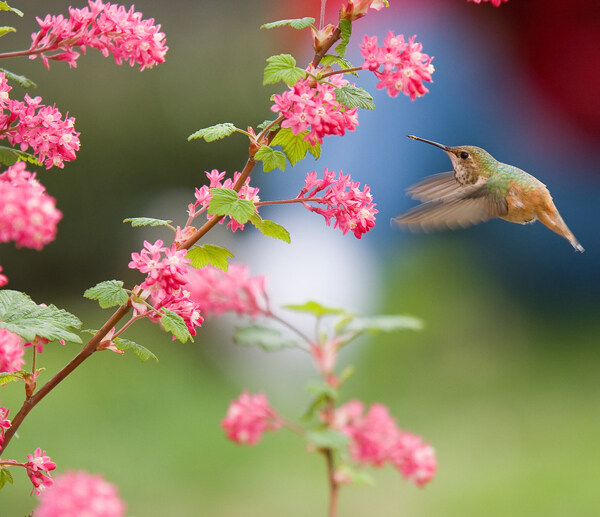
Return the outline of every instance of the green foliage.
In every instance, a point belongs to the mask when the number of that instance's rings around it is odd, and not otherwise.
[[[9,6],[6,1],[0,1],[0,11],[10,11],[16,14],[21,17],[23,17],[23,12],[18,9]]]
[[[342,315],[346,314],[345,310],[338,308],[332,308],[324,306],[317,302],[313,301],[309,301],[301,305],[296,304],[286,305],[284,307],[292,311],[309,313],[314,315],[317,317],[321,317],[327,315]]]
[[[264,72],[263,85],[276,83],[280,81],[283,81],[290,86],[294,84],[300,79],[306,77],[306,71],[296,66],[296,61],[294,57],[289,54],[281,54],[267,58],[268,65],[265,68]]]
[[[187,327],[183,318],[174,312],[164,307],[160,309],[162,315],[161,320],[161,324],[165,331],[172,333],[180,342],[185,343],[189,340],[194,341]]]
[[[361,470],[356,469],[351,467],[347,465],[340,465],[336,468],[336,472],[345,477],[348,477],[351,481],[351,483],[358,486],[365,485],[369,485],[371,486],[375,484],[374,478],[369,474]]]
[[[328,66],[332,64],[337,63],[340,67],[344,69],[349,68],[354,68],[354,65],[348,60],[341,56],[329,54],[324,56],[321,60],[321,64],[324,66]],[[358,77],[358,73],[355,71],[351,72],[348,72],[357,77]]]
[[[5,74],[6,78],[10,80],[15,82],[25,89],[33,88],[37,88],[37,84],[25,76],[16,74],[0,67],[0,71]],[[1,32],[0,36],[4,35],[7,32],[2,32],[5,29],[12,29],[12,27],[0,27],[0,32]]]
[[[0,467],[0,491],[8,481],[11,484],[15,483],[14,482],[12,474],[9,470],[8,468]]]
[[[29,372],[22,370],[14,372],[0,372],[0,387],[7,384],[24,378],[22,377]]]
[[[125,222],[130,222],[132,227],[151,226],[169,226],[172,221],[170,220],[158,219],[146,217],[137,217],[133,218],[127,218],[122,221]]]
[[[349,437],[339,431],[331,429],[322,429],[324,430],[311,431],[307,432],[305,436],[306,440],[318,448],[338,450],[342,450],[346,448],[349,442]]]
[[[188,141],[201,138],[208,142],[212,142],[216,140],[222,139],[229,136],[233,133],[238,129],[234,124],[230,123],[222,123],[201,129],[192,134],[188,137]]]
[[[270,146],[263,145],[256,153],[254,157],[255,160],[263,162],[263,172],[269,172],[274,169],[278,168],[285,172],[286,162],[286,158],[284,154],[280,151],[274,151]]]
[[[310,26],[315,23],[315,19],[311,17],[302,17],[304,18],[290,19],[285,19],[277,21],[264,24],[259,28],[264,29],[269,29],[276,28],[284,26],[290,26],[295,29],[300,30]]]
[[[338,389],[333,387],[328,383],[322,380],[312,380],[307,384],[306,388],[307,392],[311,395],[316,399],[336,400],[338,396]]]
[[[268,352],[278,351],[287,348],[292,348],[297,347],[297,343],[292,339],[284,336],[282,332],[277,329],[260,325],[248,325],[250,326],[238,327],[233,337],[234,342],[240,345],[249,346],[257,346]]]
[[[146,362],[149,359],[153,359],[157,363],[159,362],[157,356],[145,347],[134,342],[130,340],[117,337],[113,341],[116,347],[120,350],[131,350],[142,362]]]
[[[191,260],[191,265],[197,269],[201,269],[209,264],[224,271],[228,271],[228,259],[234,256],[230,251],[223,247],[211,244],[206,244],[199,246],[195,246],[187,252],[186,257]]]
[[[305,157],[307,152],[309,152],[318,159],[320,155],[320,145],[318,141],[313,145],[307,140],[305,140],[305,136],[310,132],[307,130],[296,135],[292,132],[290,128],[281,128],[271,143],[271,145],[281,145],[283,151],[292,165],[293,166]]]
[[[5,289],[0,291],[0,328],[4,328],[21,336],[27,341],[32,341],[37,335],[52,341],[63,339],[70,342],[81,343],[81,338],[72,331],[81,328],[81,321],[73,315],[52,305],[47,306],[39,305],[32,301],[30,297],[23,293]]]
[[[339,23],[339,27],[341,31],[341,40],[339,44],[335,48],[336,52],[341,56],[345,56],[346,51],[352,32],[352,24],[349,20],[343,19]]]
[[[284,242],[291,243],[290,233],[282,226],[272,221],[262,219],[258,213],[255,213],[250,219],[250,221],[263,235],[284,241]]]
[[[336,100],[340,103],[349,108],[360,107],[369,110],[375,110],[375,105],[372,97],[368,92],[361,88],[349,84],[335,90]]]
[[[0,37],[1,37],[11,32],[16,32],[16,30],[14,27],[8,26],[0,26]]]
[[[240,224],[245,224],[252,216],[256,211],[255,204],[248,200],[240,199],[238,194],[234,189],[218,188],[210,188],[211,198],[208,209],[208,214],[224,216],[229,215]]]
[[[266,120],[259,124],[257,125],[257,129],[263,130],[275,121],[273,120]],[[279,124],[277,124],[273,126],[272,129],[277,129],[279,126]]]
[[[421,330],[423,327],[423,321],[415,317],[403,315],[381,315],[369,317],[357,317],[353,319],[345,326],[345,330],[357,332],[367,332],[373,334],[384,332],[392,332],[402,330]]]
[[[5,165],[10,166],[14,165],[17,161],[24,161],[33,164],[37,166],[41,166],[41,163],[33,155],[19,150],[4,146],[0,146],[0,163]]]
[[[100,282],[95,286],[86,290],[83,297],[98,301],[101,308],[105,309],[111,307],[125,304],[130,297],[123,287],[123,281],[113,280]]]

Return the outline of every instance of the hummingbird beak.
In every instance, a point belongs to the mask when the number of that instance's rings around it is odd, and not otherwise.
[[[425,139],[412,135],[407,135],[407,137],[416,140],[424,142],[432,145],[442,149],[443,150],[447,152],[450,150],[447,146]]]

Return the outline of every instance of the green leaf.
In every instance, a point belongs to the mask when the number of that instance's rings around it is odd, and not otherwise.
[[[24,378],[22,377],[29,372],[22,370],[21,371],[11,372],[0,372],[0,387],[14,381],[17,381]]]
[[[292,166],[305,157],[308,150],[317,158],[320,156],[320,145],[318,141],[313,145],[303,137],[310,132],[307,130],[296,135],[292,132],[290,128],[282,128],[271,142],[271,145],[280,145]]]
[[[282,226],[272,221],[262,219],[258,213],[255,213],[250,219],[250,221],[263,235],[284,241],[284,242],[291,243],[290,233]]]
[[[346,448],[349,442],[349,437],[339,431],[331,429],[323,429],[325,430],[311,431],[307,432],[305,436],[306,440],[318,448],[323,448],[337,450],[341,450]]]
[[[146,362],[149,359],[153,359],[157,363],[159,362],[157,357],[149,350],[143,346],[130,340],[121,338],[115,338],[113,341],[116,347],[120,350],[131,350],[142,362]]]
[[[258,346],[268,352],[276,351],[288,348],[297,347],[297,343],[292,339],[284,336],[282,332],[274,328],[258,325],[250,325],[243,327],[238,327],[233,337],[234,342],[240,345],[249,346]]]
[[[133,218],[127,218],[122,221],[125,222],[130,222],[132,227],[151,226],[168,226],[172,221],[170,220],[158,219],[146,217],[137,217]]]
[[[16,32],[16,30],[14,27],[8,26],[0,26],[0,37],[1,37],[11,32]]]
[[[307,392],[315,398],[319,399],[323,398],[336,400],[338,396],[338,390],[325,381],[316,380],[312,380],[307,384],[306,388]]]
[[[191,265],[197,269],[201,269],[209,264],[224,271],[228,271],[228,259],[234,256],[230,251],[223,247],[211,244],[206,244],[199,246],[195,246],[187,252],[186,257],[191,260]]]
[[[362,88],[351,85],[346,85],[335,90],[336,100],[340,103],[349,108],[360,107],[369,110],[375,110],[375,105],[370,94]]]
[[[3,488],[7,481],[11,484],[14,482],[12,474],[8,468],[0,467],[0,490]]]
[[[222,139],[229,136],[237,130],[236,126],[231,123],[223,123],[201,129],[197,131],[188,137],[188,141],[201,138],[207,142],[211,142],[217,140]]]
[[[324,56],[321,60],[321,64],[324,66],[328,66],[336,62],[342,69],[352,68],[356,67],[348,60],[343,57],[338,55],[329,54]],[[346,72],[358,77],[358,73],[355,71],[351,72]]]
[[[33,88],[37,88],[37,84],[25,76],[16,74],[9,71],[5,69],[0,68],[0,71],[4,73],[7,79],[14,81],[22,87],[26,89]],[[8,29],[5,27],[0,27],[0,31],[3,29]],[[12,27],[8,27],[10,29]]]
[[[229,215],[240,224],[245,224],[256,211],[255,204],[248,200],[240,199],[238,194],[234,189],[218,188],[210,188],[210,194],[212,195],[207,212],[211,215]]]
[[[349,43],[352,31],[352,24],[349,20],[343,19],[339,23],[339,27],[341,31],[341,41],[335,48],[336,52],[342,57],[345,55],[348,43]]]
[[[257,129],[263,130],[275,121],[273,120],[266,120],[259,124],[257,125]],[[271,129],[273,130],[278,128],[279,126],[279,124],[275,124]]]
[[[36,304],[26,294],[11,290],[2,289],[0,293],[0,328],[4,328],[21,336],[27,341],[32,341],[36,335],[52,341],[63,339],[70,342],[81,343],[81,338],[72,332],[81,327],[81,321],[73,315],[52,305],[45,306]]]
[[[283,81],[290,86],[294,84],[300,79],[306,77],[306,71],[296,66],[296,61],[294,57],[289,54],[281,54],[267,58],[268,65],[265,67],[264,74],[263,85],[276,83],[280,81]]]
[[[9,6],[6,1],[0,1],[0,11],[11,11],[21,17],[23,17],[23,12],[18,9]]]
[[[318,317],[321,317],[327,315],[342,315],[347,313],[344,309],[336,308],[332,308],[324,306],[317,302],[313,301],[309,301],[301,305],[296,304],[286,305],[284,307],[290,310],[298,312],[304,312],[312,314]]]
[[[346,326],[346,330],[362,332],[368,332],[374,334],[382,332],[392,332],[402,330],[421,330],[424,325],[422,320],[411,316],[401,315],[381,315],[370,317],[359,317],[355,318]]]
[[[315,19],[311,17],[303,17],[305,18],[289,19],[285,19],[277,21],[264,24],[259,28],[264,29],[270,29],[285,26],[290,26],[295,29],[300,30],[310,26],[315,22]]]
[[[276,151],[268,146],[264,145],[255,153],[254,159],[263,162],[263,168],[264,172],[269,172],[274,169],[278,168],[285,172],[286,162],[286,156],[280,151]]]
[[[356,469],[351,467],[347,465],[339,465],[336,469],[336,473],[339,473],[342,477],[346,477],[350,479],[352,484],[359,486],[364,485],[368,485],[373,486],[375,483],[374,478],[369,474],[361,470]]]
[[[86,290],[83,297],[98,301],[101,308],[105,309],[111,307],[125,304],[130,297],[123,287],[123,281],[112,280],[99,283],[95,286]]]
[[[37,166],[41,166],[41,163],[33,155],[19,150],[4,146],[0,146],[0,163],[5,165],[10,166],[14,165],[17,161],[24,161],[33,164]]]
[[[172,333],[180,342],[185,343],[189,340],[194,341],[182,317],[169,309],[163,307],[160,309],[163,314],[160,321],[165,331]]]

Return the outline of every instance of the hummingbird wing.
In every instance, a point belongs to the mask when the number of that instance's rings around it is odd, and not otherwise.
[[[450,194],[455,194],[457,190],[462,190],[461,184],[456,180],[454,171],[439,173],[427,177],[407,189],[407,194],[414,199],[421,201],[427,201],[438,200]]]

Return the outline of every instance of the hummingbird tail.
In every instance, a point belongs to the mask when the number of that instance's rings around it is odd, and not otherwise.
[[[554,232],[568,240],[575,250],[582,253],[585,251],[574,235],[564,222],[562,218],[554,206],[553,205],[554,210],[552,211],[538,213],[538,220],[541,222]]]

